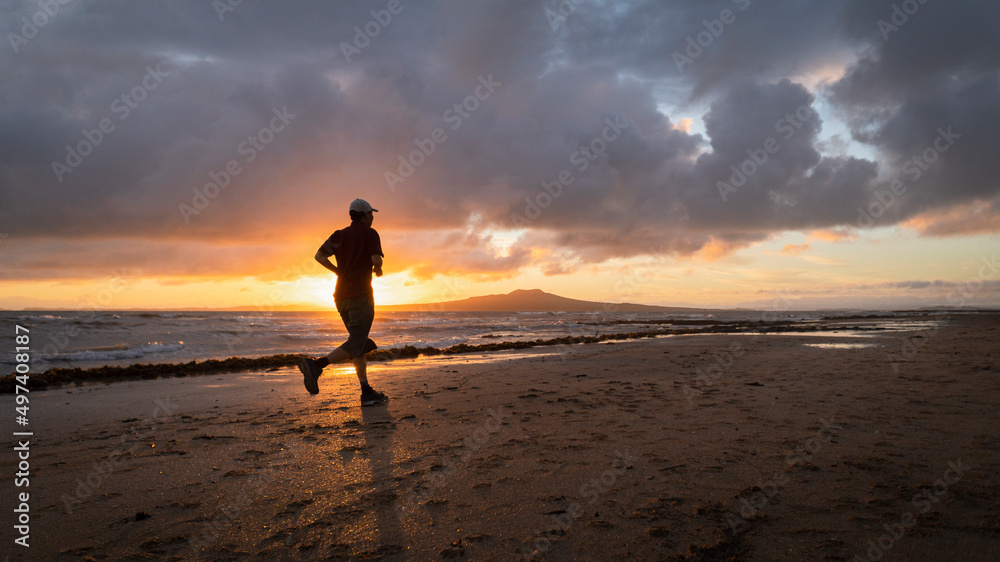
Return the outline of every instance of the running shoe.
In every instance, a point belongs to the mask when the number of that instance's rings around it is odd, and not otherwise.
[[[304,377],[303,381],[305,387],[309,393],[314,395],[319,393],[319,389],[317,380],[323,370],[316,364],[316,360],[309,358],[303,358],[298,362],[298,366]]]
[[[362,392],[361,397],[361,406],[369,406],[382,403],[388,400],[388,398],[384,393],[373,391],[367,392]]]

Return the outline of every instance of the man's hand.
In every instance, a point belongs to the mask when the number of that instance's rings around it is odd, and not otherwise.
[[[373,266],[373,270],[377,278],[383,275],[382,267],[383,261],[382,256],[376,254],[371,256]]]

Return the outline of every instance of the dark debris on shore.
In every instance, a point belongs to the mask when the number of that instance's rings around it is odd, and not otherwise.
[[[234,357],[220,360],[214,359],[175,364],[135,364],[123,367],[107,366],[87,369],[75,368],[56,368],[30,375],[30,390],[37,391],[64,386],[205,375],[239,372],[264,371],[293,366],[304,356],[299,354],[279,354],[254,358]],[[773,333],[818,331],[827,328],[817,324],[808,325],[785,322],[742,321],[726,323],[722,322],[700,328],[666,329],[587,336],[566,336],[552,339],[527,341],[509,341],[471,345],[463,343],[444,348],[407,346],[396,348],[373,350],[366,355],[369,361],[390,361],[398,359],[411,359],[416,357],[519,350],[547,346],[562,346],[650,338],[668,335],[682,335],[712,333]],[[14,393],[17,383],[14,372],[0,378],[0,393]],[[882,329],[856,327],[837,327],[846,330],[877,330]]]

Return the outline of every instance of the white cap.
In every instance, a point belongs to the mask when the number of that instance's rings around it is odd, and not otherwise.
[[[349,210],[353,212],[365,213],[370,212],[378,212],[378,210],[373,208],[368,202],[364,200],[359,198],[352,201],[350,205]]]

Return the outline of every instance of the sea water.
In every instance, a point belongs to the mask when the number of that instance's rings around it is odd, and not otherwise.
[[[49,368],[119,366],[143,363],[180,363],[195,360],[258,357],[279,354],[323,355],[342,343],[348,336],[336,311],[299,312],[123,311],[0,311],[0,333],[14,334],[15,324],[31,330],[32,368],[35,373]],[[813,322],[833,315],[828,312],[768,312],[738,310],[682,313],[649,312],[631,313],[608,311],[582,312],[377,312],[370,336],[382,349],[406,346],[443,348],[462,343],[471,345],[617,333],[696,328],[713,322],[776,321]],[[14,364],[14,344],[0,350],[0,375]]]

